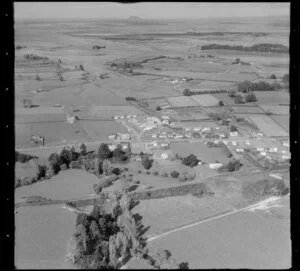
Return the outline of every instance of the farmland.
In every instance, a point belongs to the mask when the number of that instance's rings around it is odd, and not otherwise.
[[[288,136],[287,132],[284,130],[275,122],[270,118],[267,116],[262,116],[264,115],[260,116],[249,116],[250,119],[255,123],[262,132],[268,136],[273,137],[273,136],[277,137],[284,136]]]
[[[289,30],[289,18],[276,17],[199,19],[145,19],[132,17],[125,19],[67,19],[15,20],[15,156],[15,187],[16,253],[15,264],[17,268],[75,268],[64,261],[67,242],[75,231],[77,212],[89,213],[95,198],[122,194],[139,201],[131,211],[135,222],[140,215],[145,230],[140,236],[146,238],[150,250],[168,248],[179,261],[188,261],[190,268],[289,268],[289,245],[288,218],[286,211],[289,188],[288,166],[290,157],[289,137],[289,87],[287,82],[289,58],[287,53],[279,53],[276,46],[269,52],[252,50],[255,44],[279,44],[277,48],[288,48]],[[263,207],[252,210],[249,205],[272,199],[276,196],[285,208],[269,207],[270,212],[264,212]],[[240,84],[246,82],[257,83],[262,81],[276,87],[259,91],[241,90]],[[131,259],[125,266],[135,269],[139,264]],[[200,50],[211,44],[217,44],[222,47]],[[283,179],[271,175],[279,170]],[[247,100],[252,93],[257,98]],[[230,50],[224,50],[224,45],[228,45]],[[83,242],[89,246],[94,242]],[[26,154],[36,156],[27,158]],[[107,238],[107,244],[113,239]]]

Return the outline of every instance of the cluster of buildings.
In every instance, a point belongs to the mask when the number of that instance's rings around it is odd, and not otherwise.
[[[112,144],[108,144],[108,146],[110,150],[110,151],[114,151],[117,147],[119,145],[123,146],[122,147],[122,150],[127,151],[130,149],[130,143],[128,142],[121,142],[117,144],[110,143]]]

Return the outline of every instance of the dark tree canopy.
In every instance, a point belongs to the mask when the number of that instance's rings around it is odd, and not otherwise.
[[[101,143],[101,144],[98,150],[98,158],[102,160],[106,159],[111,157],[111,152],[108,146],[109,145],[105,143]]]
[[[192,154],[182,159],[182,164],[192,167],[193,167],[197,166],[199,161],[195,155]]]

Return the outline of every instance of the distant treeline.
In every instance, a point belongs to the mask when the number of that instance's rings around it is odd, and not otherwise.
[[[200,50],[216,50],[214,49],[221,50],[219,49],[228,50],[247,51],[251,52],[255,51],[256,52],[265,52],[284,53],[288,53],[290,49],[286,46],[281,44],[256,44],[251,46],[231,45],[230,45],[211,44],[207,45],[203,45]]]
[[[242,81],[244,82],[239,83],[237,87],[238,91],[245,93],[251,92],[254,91],[272,91],[279,90],[283,88],[278,82],[270,83],[264,81],[254,82],[246,81]]]

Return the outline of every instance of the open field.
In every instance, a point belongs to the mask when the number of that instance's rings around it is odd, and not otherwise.
[[[265,112],[258,106],[239,105],[235,105],[230,107],[234,110],[234,112],[237,114],[264,114]]]
[[[65,142],[65,143],[73,141],[81,141],[79,142],[89,141],[89,138],[79,124],[80,123],[67,124],[64,122],[45,122],[43,123],[19,124],[15,125],[15,143],[17,148],[26,147],[32,147],[29,141],[32,135],[44,136],[45,140],[45,146],[50,145],[56,143]]]
[[[266,136],[273,137],[281,137],[288,136],[288,133],[284,130],[273,120],[270,117],[262,115],[261,116],[257,115],[250,115],[249,118]]]
[[[256,102],[263,104],[285,104],[285,105],[290,103],[290,100],[289,93],[284,91],[255,91],[254,93],[256,96],[258,101]]]
[[[53,205],[51,206],[46,206],[26,207],[18,208],[17,214],[15,216],[15,223],[16,227],[15,236],[15,262],[16,268],[21,269],[73,269],[69,264],[65,263],[64,259],[66,252],[66,245],[74,230],[76,218],[76,214],[64,209],[59,205]]]
[[[108,140],[108,136],[112,134],[119,133],[128,133],[128,129],[119,123],[116,122],[112,120],[110,121],[104,121],[82,120],[78,122],[80,126],[83,129],[90,139],[91,141],[95,141]]]
[[[288,115],[272,115],[271,118],[282,127],[285,131],[289,132],[290,125],[289,121],[290,123],[290,116]]]
[[[172,107],[187,107],[198,106],[198,103],[189,97],[184,96],[180,96],[178,97],[168,97],[167,99],[169,103],[170,103]]]
[[[112,120],[113,116],[130,115],[134,114],[139,115],[137,114],[142,114],[142,111],[133,106],[128,105],[120,106],[116,106],[104,105],[102,106],[91,106],[88,112],[88,116],[96,118],[107,119],[111,118]]]
[[[172,233],[152,242],[150,246],[153,249],[163,248],[172,251],[172,255],[179,261],[188,261],[190,268],[205,268],[209,269],[232,268],[265,269],[290,268],[291,264],[291,246],[289,224],[289,208],[288,199],[284,198],[279,200],[272,205],[267,207],[252,211],[245,211],[222,217],[218,219],[204,223],[176,232]],[[281,212],[283,209],[286,215],[277,217],[267,214],[266,211]],[[181,249],[184,242],[185,250]],[[253,252],[249,255],[249,248]],[[199,240],[203,240],[199,244]],[[277,208],[282,206],[284,208]]]
[[[195,95],[191,96],[192,99],[196,101],[199,105],[204,106],[217,106],[219,101],[215,97],[210,94],[203,94],[201,95]]]
[[[179,155],[184,157],[189,155],[192,154],[196,155],[198,158],[204,162],[209,163],[215,163],[217,159],[220,163],[226,164],[229,160],[229,159],[225,154],[222,149],[218,148],[211,148],[207,147],[204,143],[200,142],[195,142],[191,143],[185,142],[172,142],[170,145],[171,149],[174,154],[178,153]]]
[[[288,115],[290,114],[289,110],[291,108],[288,106],[275,105],[263,104],[259,104],[259,107],[263,109],[266,112],[271,112],[272,114],[279,115]]]
[[[94,175],[89,173],[82,170],[78,170],[72,169],[73,170],[62,171],[57,175],[48,180],[42,182],[38,182],[31,185],[27,186],[18,187],[15,192],[15,203],[24,201],[23,197],[39,196],[55,200],[65,200],[83,197],[87,197],[91,194],[94,193],[93,186],[96,183],[100,180]]]

